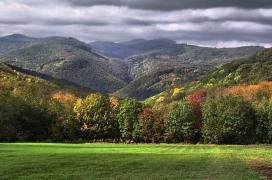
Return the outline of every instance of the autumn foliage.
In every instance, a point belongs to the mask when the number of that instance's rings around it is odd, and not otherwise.
[[[63,105],[64,107],[69,108],[73,107],[73,106],[76,101],[78,97],[77,97],[73,94],[69,92],[58,91],[57,93],[56,91],[56,93],[52,95],[52,99],[57,101]]]
[[[271,97],[272,87],[272,82],[264,81],[257,84],[253,85],[242,84],[237,86],[236,86],[228,88],[225,89],[224,92],[225,95],[240,95],[244,97],[245,99],[250,100],[254,99],[259,92],[267,92],[269,97]]]
[[[206,92],[203,90],[199,90],[194,92],[193,93],[188,95],[187,98],[189,100],[190,104],[192,104],[195,108],[200,109],[204,101],[206,96]]]
[[[186,92],[181,88],[174,88],[171,98],[165,97],[161,93],[158,99],[162,98],[163,102],[157,101],[155,105],[151,106],[130,98],[120,99],[116,97],[104,95],[99,93],[93,93],[83,96],[76,95],[70,91],[66,91],[58,90],[51,92],[50,97],[42,101],[38,98],[32,97],[30,93],[23,97],[20,89],[16,89],[11,93],[0,93],[0,122],[2,126],[0,128],[0,141],[36,141],[50,140],[57,141],[94,142],[101,141],[133,143],[156,143],[165,142],[169,143],[173,142],[194,143],[230,143],[234,144],[257,143],[272,143],[272,82],[263,81],[257,84],[243,84],[226,88],[218,88],[211,90],[202,89],[191,92]]]

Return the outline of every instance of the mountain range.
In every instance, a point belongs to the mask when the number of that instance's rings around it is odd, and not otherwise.
[[[110,93],[122,97],[128,96],[140,99],[144,99],[150,96],[163,91],[176,85],[179,85],[196,80],[205,75],[213,69],[232,60],[252,56],[264,48],[254,46],[235,48],[217,48],[201,47],[184,44],[178,44],[174,41],[169,39],[157,39],[149,40],[137,39],[125,42],[99,42],[85,43],[73,38],[59,37],[33,38],[18,34],[14,34],[0,38],[0,61],[18,68],[28,70],[70,82],[86,88],[105,93]]]

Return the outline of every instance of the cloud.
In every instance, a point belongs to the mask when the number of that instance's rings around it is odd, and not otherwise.
[[[166,0],[112,0],[60,0],[58,1],[63,2],[71,4],[77,6],[89,6],[102,5],[106,5],[125,6],[134,9],[156,10],[157,11],[168,11],[184,9],[202,9],[216,7],[234,7],[254,9],[257,8],[272,8],[272,4],[271,0],[250,0],[242,1],[244,0],[239,1],[235,0]]]
[[[135,38],[144,38],[149,39],[161,37],[169,38],[186,43],[202,44],[208,46],[235,46],[240,44],[261,45],[269,46],[272,42],[269,37],[272,37],[272,8],[270,1],[258,0],[250,0],[244,3],[231,0],[227,1],[210,0],[196,1],[194,0],[186,1],[140,0],[94,0],[90,1],[78,0],[50,0],[46,1],[30,0],[2,0],[0,3],[0,35],[16,33],[21,33],[33,36],[69,36],[78,38],[85,41],[103,40],[112,41],[123,41]]]

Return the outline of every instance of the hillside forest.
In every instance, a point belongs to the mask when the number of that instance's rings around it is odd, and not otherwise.
[[[14,67],[4,63],[0,63],[0,141],[38,141],[83,142],[96,142],[100,141],[108,142],[145,143],[198,143],[231,144],[272,143],[272,96],[271,67],[272,49],[266,49],[253,56],[236,60],[218,67],[199,80],[188,83],[183,86],[174,86],[167,90],[141,101],[129,97],[119,98],[113,95],[102,94],[86,88],[77,87],[73,84],[65,83],[56,79],[50,79]]]

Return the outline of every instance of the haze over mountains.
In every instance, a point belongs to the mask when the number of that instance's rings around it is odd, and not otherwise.
[[[161,50],[166,49],[171,49],[176,47],[176,42],[169,39],[158,39],[150,40],[138,39],[134,39],[134,40],[123,42],[117,43],[113,42],[101,41],[97,41],[89,44],[93,49],[106,55],[110,57],[119,58],[123,59],[129,57],[133,55],[135,55],[158,52]]]
[[[113,93],[121,97],[129,96],[142,99],[165,90],[174,85],[179,85],[199,78],[217,66],[238,58],[251,56],[264,48],[252,46],[237,48],[225,48],[221,49],[215,48],[201,47],[184,44],[178,44],[174,41],[169,39],[159,39],[149,40],[137,39],[129,41],[117,43],[111,42],[93,42],[88,44],[73,38],[58,37],[38,38],[33,38],[18,34],[12,35],[0,38],[0,61],[14,66],[44,74],[56,78],[63,79],[94,90],[105,93]]]

